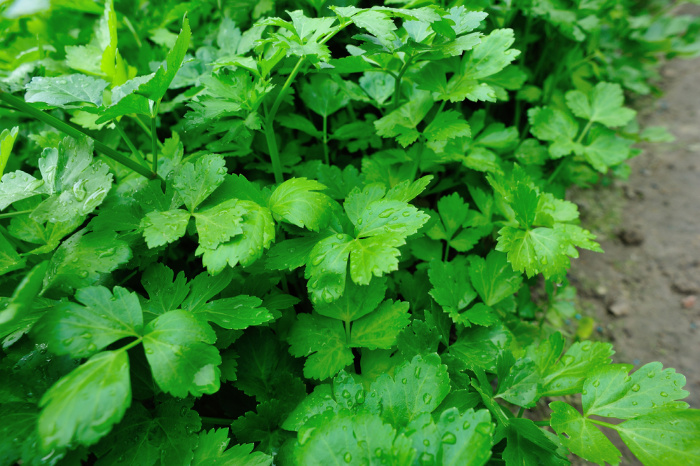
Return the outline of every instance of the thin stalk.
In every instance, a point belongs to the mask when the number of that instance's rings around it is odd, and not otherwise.
[[[142,152],[137,148],[135,146],[131,140],[128,136],[123,130],[119,124],[115,119],[113,122],[118,132],[127,145],[131,151],[137,158],[138,160],[143,162],[146,166],[148,168],[147,164],[146,159]]]
[[[549,420],[545,420],[547,421],[534,421],[535,425],[540,426],[549,426],[551,425],[551,421]]]
[[[158,151],[158,141],[156,127],[156,123],[160,101],[156,101],[153,114],[151,118],[151,131],[152,153],[152,172],[157,173]]]
[[[152,138],[151,130],[149,128],[140,118],[138,115],[135,115],[131,116],[135,121],[142,129],[149,139]],[[163,147],[162,143],[158,140],[158,144],[161,149]]]
[[[415,56],[411,55],[404,64],[395,79],[395,83],[393,101],[393,109],[397,108],[399,103],[401,82],[403,76],[409,68],[411,63]]]
[[[589,120],[583,130],[578,137],[575,142],[576,144],[580,144],[583,140],[583,139],[590,129],[594,123],[593,120]]]
[[[443,262],[445,262],[446,263],[448,261],[449,253],[450,248],[449,243],[446,243],[443,255]]]
[[[516,416],[518,418],[522,418],[523,415],[525,411],[525,408],[521,407],[520,407],[518,412]]]
[[[346,340],[346,344],[350,344],[351,339],[350,326],[350,320],[345,320],[345,326],[344,324],[345,330]]]
[[[329,151],[328,147],[327,128],[327,117],[325,114],[323,117],[323,142],[324,158],[326,165],[330,165]]]
[[[213,417],[206,417],[200,416],[202,423],[206,424],[221,425],[225,425],[230,426],[234,420],[230,419]]]
[[[135,172],[149,179],[155,179],[159,178],[157,174],[146,169],[138,163],[129,158],[79,129],[28,104],[22,100],[0,90],[0,100],[5,102],[11,105],[20,111],[61,131],[70,136],[78,139],[86,136],[93,140],[95,150],[121,164]]]
[[[610,428],[614,430],[618,430],[618,426],[610,423],[589,418],[587,418],[587,420],[593,423],[601,426]]]
[[[119,350],[127,351],[128,350],[136,346],[141,343],[142,339],[141,337],[140,337],[128,344],[123,347],[119,348]]]
[[[16,217],[16,216],[23,215],[29,213],[30,213],[34,210],[26,210],[22,211],[18,211],[0,214],[0,219]]]
[[[276,183],[282,183],[284,179],[282,171],[282,167],[274,131],[274,122],[276,114],[286,93],[300,70],[306,57],[301,57],[297,62],[295,66],[285,82],[266,117],[265,124],[265,135],[269,153],[273,169],[274,178]]]

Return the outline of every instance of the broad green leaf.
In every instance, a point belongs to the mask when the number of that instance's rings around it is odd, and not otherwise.
[[[97,107],[102,106],[103,92],[107,87],[109,83],[99,78],[78,74],[55,77],[35,77],[27,84],[25,98],[26,102],[42,102],[55,107],[66,108],[67,104],[90,103]]]
[[[22,323],[32,311],[32,305],[35,299],[41,290],[43,284],[43,280],[48,264],[47,260],[38,264],[31,269],[17,286],[4,309],[0,311],[0,339],[17,330],[17,325]]]
[[[654,412],[658,409],[669,408],[687,408],[687,403],[677,401],[688,396],[688,392],[682,389],[685,384],[685,376],[676,373],[673,368],[663,369],[661,362],[653,362],[643,366],[628,376],[631,366],[622,364],[617,364],[599,368],[587,378],[583,388],[583,411],[586,416],[594,415],[624,419],[630,419]]]
[[[228,269],[214,276],[206,272],[202,272],[189,282],[190,291],[183,303],[180,308],[194,313],[201,309],[212,298],[216,296],[225,289],[231,282],[234,276],[234,270]]]
[[[0,134],[0,177],[2,177],[14,144],[18,134],[19,127],[16,126],[11,129],[7,128],[3,130]]]
[[[631,141],[617,137],[616,135],[608,131],[604,132],[595,132],[592,140],[588,145],[583,148],[583,154],[587,161],[598,171],[606,174],[609,168],[620,164],[630,157],[630,149]]]
[[[366,347],[372,349],[380,348],[385,349],[389,349],[396,344],[397,336],[402,329],[408,325],[410,318],[408,312],[410,305],[406,302],[386,300],[376,310],[352,323],[350,346],[357,347]]]
[[[119,240],[115,233],[106,231],[85,233],[85,230],[80,230],[62,243],[50,260],[44,282],[44,290],[53,290],[65,292],[69,292],[75,289],[93,285],[105,274],[111,272],[132,258],[132,253],[126,242]]]
[[[269,208],[276,218],[284,220],[302,228],[306,227],[313,231],[318,231],[328,225],[332,211],[332,200],[325,194],[318,192],[327,189],[324,185],[316,181],[303,178],[293,178],[284,182],[274,190],[269,200]]]
[[[14,247],[4,236],[0,234],[0,275],[4,274],[11,271],[19,269],[24,267],[26,263],[26,259],[22,257],[16,252]]]
[[[149,299],[144,306],[144,312],[148,312],[155,315],[159,315],[169,311],[177,309],[187,296],[189,292],[190,288],[183,272],[179,272],[176,278],[171,268],[161,263],[157,263],[148,267],[144,272],[141,278],[141,283],[148,295]]]
[[[478,368],[495,373],[496,367],[496,363],[500,355],[511,346],[515,337],[508,329],[501,324],[497,324],[487,328],[483,327],[477,327],[467,328],[458,335],[456,342],[450,345],[449,350],[449,354],[454,356],[465,364],[469,368]]]
[[[469,124],[464,120],[459,112],[450,110],[444,111],[436,115],[436,116],[424,130],[423,134],[428,141],[428,146],[437,152],[442,150],[448,140],[463,137],[467,138],[471,136],[471,130]]]
[[[472,408],[460,415],[458,408],[450,408],[442,413],[437,423],[437,429],[440,434],[440,450],[437,455],[437,459],[443,464],[458,465],[469,465],[480,466],[486,464],[491,455],[491,449],[494,427],[488,410],[483,409],[475,412]]]
[[[349,96],[341,89],[340,85],[327,75],[317,74],[312,74],[308,83],[302,86],[300,96],[307,107],[317,114],[323,117],[328,117],[342,108],[350,101]]]
[[[387,138],[393,137],[404,147],[408,146],[416,140],[420,134],[416,129],[418,125],[427,115],[433,105],[433,101],[429,92],[419,91],[406,103],[402,105],[397,109],[374,122],[375,127],[378,135]]]
[[[266,256],[265,267],[270,270],[292,270],[304,266],[308,261],[309,256],[312,250],[318,241],[318,236],[313,235],[305,237],[290,239],[275,243],[270,249],[269,253]]]
[[[700,410],[695,409],[679,410],[670,409],[657,412],[624,422],[617,429],[623,441],[644,465],[655,466],[661,466],[669,464],[669,460],[683,464],[697,464],[700,460]]]
[[[561,345],[557,340],[561,339],[560,335],[550,337],[549,341],[540,345],[537,349],[534,349],[533,358],[539,367],[542,379],[540,383],[542,387],[540,396],[559,396],[581,392],[585,380],[595,371],[610,363],[610,358],[614,352],[610,343],[585,341],[572,344],[562,357],[561,352]]]
[[[430,413],[441,403],[450,390],[450,383],[446,365],[442,365],[439,357],[436,353],[423,356],[419,355],[397,367],[393,375],[384,374],[371,384],[371,390],[376,391],[382,402],[382,419],[396,426],[404,426],[422,413]]]
[[[231,199],[206,210],[194,213],[199,240],[199,244],[205,248],[212,249],[216,248],[220,244],[226,242],[236,235],[244,233],[241,225],[244,216],[247,212],[243,206],[235,199]]]
[[[570,256],[575,256],[576,252],[569,249],[567,240],[562,234],[551,228],[540,227],[529,230],[522,230],[511,227],[505,227],[500,230],[496,250],[507,253],[508,260],[515,271],[524,272],[529,278],[540,272],[548,279],[560,280],[570,265]]]
[[[620,85],[616,83],[599,82],[588,95],[578,90],[573,90],[566,93],[566,101],[568,106],[575,115],[581,118],[591,121],[601,123],[609,127],[615,127],[624,126],[635,117],[636,111],[624,107],[624,97],[622,89]]]
[[[44,149],[38,163],[43,179],[38,180],[27,174],[19,171],[4,175],[0,184],[0,210],[15,202],[42,193],[50,196],[35,208],[31,215],[34,220],[42,223],[48,221],[53,223],[70,221],[88,214],[101,204],[112,186],[112,176],[107,165],[100,161],[93,162],[91,140],[84,138],[77,140],[66,136],[59,144],[57,149],[52,147]]]
[[[113,425],[120,421],[131,402],[131,385],[129,371],[129,360],[126,351],[107,351],[92,356],[88,361],[59,380],[44,394],[39,404],[42,410],[38,420],[38,429],[42,447],[46,452],[54,448],[66,447],[75,442],[85,445],[92,445],[108,433]]]
[[[479,79],[487,77],[497,73],[507,66],[520,55],[520,51],[510,48],[515,41],[513,29],[497,29],[482,39],[480,43],[474,47],[473,51],[469,54],[465,55],[466,58],[463,63],[461,73],[472,79]]]
[[[202,423],[197,412],[191,409],[194,402],[191,398],[183,400],[169,399],[162,403],[157,404],[152,415],[141,403],[135,402],[126,413],[123,420],[115,426],[110,435],[93,448],[100,459],[97,464],[115,466],[122,463],[131,464],[154,464],[159,461],[163,464],[178,466],[188,466],[192,460],[198,441],[198,436]]]
[[[457,319],[460,312],[468,306],[477,296],[477,294],[471,284],[469,277],[469,270],[466,258],[462,256],[458,256],[452,262],[444,262],[436,260],[430,262],[429,277],[433,287],[430,294],[442,308],[454,318],[452,319]]]
[[[305,272],[305,276],[308,280],[308,291],[313,302],[331,302],[339,298],[344,292],[347,273],[347,266],[351,249],[353,244],[351,235],[337,234],[328,237],[318,242],[311,251]]]
[[[334,375],[340,370],[352,363],[354,358],[352,352],[346,345],[346,337],[343,324],[339,321],[318,315],[299,314],[296,322],[289,333],[290,353],[296,357],[307,357],[304,366],[304,375],[308,378],[323,380]]]
[[[169,211],[159,212],[150,212],[142,219],[140,227],[143,229],[143,236],[149,248],[155,248],[175,241],[185,235],[187,226],[191,216],[189,212],[181,209],[174,209]]]
[[[275,228],[273,219],[269,210],[251,201],[239,201],[237,205],[246,211],[241,224],[242,234],[236,236],[231,240],[218,246],[214,249],[209,249],[200,245],[194,255],[202,255],[202,262],[210,273],[215,274],[225,269],[227,264],[231,267],[235,267],[239,263],[246,268],[262,256],[264,250],[269,248],[275,237]]]
[[[235,445],[227,449],[230,439],[228,435],[229,428],[221,428],[201,432],[191,465],[204,466],[218,465],[225,466],[266,466],[272,464],[272,457],[258,451],[253,453],[253,444]]]
[[[0,445],[0,461],[4,464],[16,464],[20,459],[29,463],[28,452],[32,452],[32,444],[36,450],[37,440],[36,423],[40,412],[35,404],[29,403],[14,402],[12,403],[4,403],[0,408],[0,416],[2,416],[3,422],[0,426],[0,434],[4,440]]]
[[[78,289],[74,298],[81,304],[69,303],[61,303],[38,322],[33,330],[39,339],[48,343],[53,353],[60,354],[68,354],[75,358],[89,357],[98,351],[123,338],[140,336],[143,323],[141,308],[137,295],[120,287],[115,287],[113,291],[101,286]]]
[[[358,284],[363,285],[369,284],[373,277],[380,277],[385,274],[398,269],[398,257],[400,254],[398,247],[405,244],[405,240],[400,236],[389,233],[382,235],[374,236],[367,238],[353,240],[350,244],[350,273],[353,281]]]
[[[231,330],[236,329],[241,330],[254,325],[259,325],[274,319],[273,315],[265,308],[261,306],[262,302],[259,298],[252,296],[241,295],[236,297],[220,299],[208,303],[198,309],[195,314],[207,321],[213,322],[222,327]]]
[[[552,409],[551,424],[552,428],[559,434],[560,441],[573,453],[587,460],[603,466],[607,463],[614,465],[619,464],[621,455],[619,451],[598,428],[594,423],[584,417],[574,408],[566,403],[559,401],[554,401],[548,405]]]
[[[472,285],[484,303],[489,306],[492,306],[517,292],[522,282],[522,276],[514,271],[506,259],[505,255],[496,251],[491,251],[485,259],[477,256],[471,256],[469,262],[469,275]]]
[[[199,320],[187,311],[177,310],[165,313],[149,323],[144,332],[143,345],[155,381],[162,390],[177,397],[186,397],[189,393],[195,396],[214,393],[219,390],[219,382],[221,358],[216,348],[210,344],[216,340],[216,336],[209,325]]]
[[[386,199],[382,199],[370,203],[360,214],[357,220],[354,220],[356,238],[362,238],[383,235],[393,235],[404,238],[416,233],[421,226],[427,221],[428,217],[416,208],[406,202]]]
[[[375,310],[384,299],[387,287],[386,279],[375,278],[366,286],[360,286],[351,281],[347,281],[343,295],[338,299],[329,303],[319,303],[313,308],[321,315],[347,322],[359,319]]]
[[[510,464],[519,464],[523,465],[536,464],[545,464],[555,466],[567,466],[571,463],[568,459],[568,450],[560,445],[556,436],[548,433],[536,425],[532,420],[521,418],[512,418],[506,435],[507,441],[506,447],[503,452],[503,459]]]
[[[530,132],[539,139],[552,142],[549,151],[552,158],[558,158],[567,155],[576,149],[574,141],[578,132],[579,127],[575,120],[565,113],[560,110],[548,107],[541,108],[537,107],[529,110],[528,115],[531,127]]]
[[[222,156],[213,154],[209,154],[198,159],[193,163],[189,162],[183,165],[173,179],[173,186],[184,202],[190,212],[193,212],[224,180],[224,176],[226,173],[225,162]]]
[[[181,67],[190,42],[191,32],[189,24],[189,20],[186,16],[183,21],[183,26],[173,47],[168,54],[165,63],[159,67],[154,76],[146,82],[140,85],[137,92],[153,101],[160,101],[163,97],[178,71]]]
[[[320,423],[315,429],[299,434],[299,440],[295,446],[294,455],[296,464],[313,465],[343,464],[339,461],[349,464],[360,464],[374,462],[380,458],[391,464],[404,464],[395,456],[401,454],[410,444],[403,442],[395,445],[395,439],[401,440],[402,436],[397,438],[396,431],[391,425],[385,424],[381,418],[375,414],[365,413],[354,415],[346,411],[338,414],[326,422]]]

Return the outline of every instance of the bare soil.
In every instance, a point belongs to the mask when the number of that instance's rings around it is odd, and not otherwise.
[[[579,259],[572,262],[571,281],[578,288],[582,313],[595,318],[598,338],[613,341],[616,351],[615,362],[633,363],[636,368],[653,361],[659,361],[685,375],[690,396],[685,400],[694,408],[700,408],[700,283],[700,60],[673,60],[662,71],[664,96],[652,103],[637,105],[643,123],[648,126],[664,125],[676,138],[676,142],[646,146],[643,153],[631,161],[632,172],[627,182],[600,189],[573,192],[572,200],[580,206],[584,225],[596,232],[605,254],[582,251]],[[624,465],[640,464],[625,448],[621,448]]]

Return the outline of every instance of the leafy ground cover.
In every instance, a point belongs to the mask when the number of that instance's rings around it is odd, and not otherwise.
[[[0,458],[7,464],[158,464],[569,464],[570,453],[599,464],[619,464],[621,454],[606,436],[612,429],[643,463],[700,462],[700,412],[686,405],[685,377],[655,361],[638,368],[612,361],[612,344],[587,340],[589,320],[572,330],[563,323],[577,312],[566,272],[580,249],[601,251],[592,234],[579,225],[577,206],[563,198],[569,185],[590,186],[629,174],[627,160],[638,153],[634,143],[669,139],[663,128],[639,128],[635,111],[625,106],[625,94],[651,94],[661,58],[698,55],[700,24],[695,18],[670,15],[670,2],[571,1],[389,2],[385,5],[319,1],[114,3],[13,1],[2,4],[0,180],[0,281],[4,295],[0,312],[2,416]],[[546,420],[532,421],[525,414],[543,398],[551,399]]]

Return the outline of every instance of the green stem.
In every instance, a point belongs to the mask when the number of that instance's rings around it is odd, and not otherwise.
[[[443,262],[447,262],[448,261],[449,253],[450,248],[449,243],[446,243],[443,255]]]
[[[583,139],[586,135],[594,123],[593,120],[589,120],[583,130],[578,137],[575,142],[576,144],[580,144],[583,140]]]
[[[549,420],[545,420],[547,421],[534,421],[535,425],[540,426],[549,426],[551,425],[551,421]]]
[[[34,210],[26,210],[22,211],[18,211],[0,214],[0,219],[9,218],[29,213],[30,213]]]
[[[143,128],[142,129],[149,139],[153,137],[151,131],[146,124],[142,121],[138,115],[130,115],[135,121],[139,127]],[[162,148],[163,147],[162,143],[158,140],[159,147]]]
[[[596,419],[587,418],[587,420],[595,424],[605,427],[610,428],[614,430],[618,430],[618,426],[613,424],[608,423],[603,421],[595,420]]]
[[[138,163],[134,161],[98,140],[94,139],[90,135],[71,125],[28,104],[22,100],[0,90],[0,100],[6,102],[20,111],[59,130],[72,137],[79,139],[86,136],[93,140],[95,150],[147,178],[152,179],[158,178],[157,174],[146,169]]]
[[[158,141],[156,127],[156,123],[160,101],[156,101],[153,114],[151,118],[151,131],[152,153],[152,172],[157,174],[158,150]]]
[[[523,415],[525,411],[525,408],[521,407],[520,407],[518,412],[516,416],[518,418],[522,418]]]
[[[547,181],[548,184],[551,184],[557,177],[563,168],[568,162],[568,158],[561,162],[550,176]]]
[[[117,131],[125,142],[131,151],[137,158],[138,160],[143,162],[146,166],[148,168],[145,156],[141,152],[141,151],[137,149],[131,140],[121,127],[115,119],[113,122]]]
[[[346,339],[346,344],[348,344],[349,345],[351,341],[350,324],[350,320],[345,320],[344,324]]]
[[[126,345],[118,349],[121,350],[126,351],[136,346],[141,343],[142,339],[143,338],[139,337],[137,339]]]
[[[265,124],[265,135],[269,153],[273,169],[274,178],[276,183],[282,183],[284,180],[277,142],[275,137],[274,128],[274,122],[276,114],[283,100],[286,93],[300,70],[305,59],[302,55],[285,82],[266,117]]]
[[[401,81],[403,76],[409,68],[411,63],[415,56],[411,55],[404,64],[395,79],[395,84],[393,100],[393,109],[396,109],[399,105]]]
[[[223,425],[230,426],[234,420],[230,419],[213,417],[208,417],[200,416],[201,421],[205,424]]]
[[[327,117],[325,114],[323,117],[323,142],[324,158],[326,165],[330,165],[329,150],[328,151],[327,129]]]

